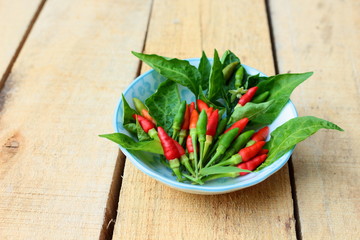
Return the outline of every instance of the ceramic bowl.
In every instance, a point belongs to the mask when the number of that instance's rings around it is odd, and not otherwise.
[[[252,186],[263,181],[283,167],[290,157],[293,151],[293,149],[285,154],[272,164],[260,171],[251,173],[247,175],[235,178],[224,178],[210,181],[202,185],[194,185],[190,183],[182,182],[178,182],[172,174],[172,170],[163,165],[160,161],[158,155],[140,151],[130,151],[121,147],[119,148],[135,166],[144,173],[160,182],[178,190],[190,193],[211,195],[228,193]],[[165,79],[152,69],[136,78],[123,93],[130,106],[134,108],[131,98],[135,97],[143,101],[156,91],[158,85]],[[295,107],[290,100],[283,109],[275,121],[270,126],[270,132],[293,117],[297,117],[297,113]],[[121,121],[123,112],[121,96],[115,111],[113,123],[116,132],[124,133],[130,135],[123,127]],[[179,85],[179,91],[182,99],[190,102],[195,100],[193,94],[185,88]],[[264,76],[266,75],[251,67],[243,65],[249,74],[254,75],[259,73]],[[198,66],[200,58],[194,58],[192,59],[187,59],[193,66]]]

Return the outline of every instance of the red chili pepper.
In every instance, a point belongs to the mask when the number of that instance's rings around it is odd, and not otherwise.
[[[187,130],[189,129],[190,117],[190,108],[187,104],[185,110],[183,122],[181,128],[179,135],[179,141],[180,145],[182,145],[184,140],[187,135]]]
[[[252,135],[251,140],[254,140],[256,142],[261,141],[265,141],[269,133],[269,128],[268,126],[264,126],[266,127],[262,128]]]
[[[177,159],[180,157],[180,154],[173,140],[165,131],[162,127],[158,127],[158,133],[161,143],[166,159],[170,161],[170,160]]]
[[[238,134],[240,134],[246,126],[249,120],[248,118],[245,118],[241,119],[233,124],[230,128],[229,128],[223,133],[226,133],[231,130],[235,128],[239,128],[239,130]]]
[[[186,156],[184,148],[176,141],[173,138],[173,141],[180,155],[180,160],[181,162],[191,174],[195,175],[195,173],[192,168],[190,163],[189,162],[189,158]]]
[[[205,112],[209,107],[205,102],[199,99],[197,101],[197,107],[199,112],[201,112],[204,108]]]
[[[192,113],[192,112],[195,108],[195,102],[190,102],[192,103],[188,104],[189,108],[190,117]]]
[[[209,107],[206,111],[207,117],[209,118],[213,112],[213,110],[214,112],[213,107]]]
[[[196,130],[196,126],[199,116],[198,112],[195,110],[193,110],[190,117],[189,129],[193,129],[195,128]]]
[[[192,144],[192,140],[190,135],[188,135],[186,142],[187,151],[190,153],[193,153],[194,151],[193,145]]]
[[[258,156],[265,154],[268,154],[269,150],[267,149],[261,149],[257,155]]]
[[[211,114],[212,115],[207,117],[209,117],[208,119],[207,126],[206,135],[209,135],[213,137],[215,136],[219,119],[219,110],[217,109]]]
[[[144,109],[141,111],[142,116],[150,121],[156,125],[156,121],[151,117],[148,110]]]
[[[135,118],[137,118],[143,130],[147,133],[150,132],[148,131],[155,128],[155,126],[152,122],[140,115],[134,114],[132,115],[135,120],[137,119]]]
[[[258,87],[256,86],[254,87],[253,87],[249,89],[248,90],[244,95],[242,95],[238,102],[238,105],[244,106],[247,103],[251,101],[255,94],[258,89]]]
[[[254,157],[260,152],[262,148],[265,144],[267,142],[263,141],[260,141],[256,143],[255,144],[248,147],[246,147],[240,150],[238,153],[241,157],[242,162],[244,162],[248,161]]]
[[[267,154],[265,154],[257,156],[250,160],[246,162],[243,162],[237,165],[238,168],[252,171],[254,170],[261,164],[266,160],[267,156]],[[240,175],[241,176],[248,174],[248,172],[241,172]]]

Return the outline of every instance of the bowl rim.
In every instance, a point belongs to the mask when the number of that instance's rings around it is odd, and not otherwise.
[[[132,163],[140,170],[144,173],[153,178],[171,187],[177,188],[186,191],[194,192],[213,193],[218,193],[225,192],[234,191],[249,187],[257,184],[263,181],[282,168],[288,161],[290,157],[294,150],[295,146],[272,164],[270,166],[277,162],[281,163],[271,169],[267,167],[257,172],[253,172],[248,175],[257,175],[243,181],[242,181],[227,185],[216,186],[196,185],[191,185],[193,184],[179,182],[174,179],[170,179],[162,176],[156,172],[148,169],[141,165],[137,160],[133,158],[130,152],[126,149],[118,145],[121,150]],[[119,133],[117,117],[122,104],[122,97],[120,96],[115,109],[113,119],[113,125],[115,132]],[[122,93],[125,97],[126,94],[138,80],[145,77],[155,71],[154,69],[150,69],[133,80],[131,83]],[[294,116],[294,117],[298,117],[298,113],[294,105],[290,99],[284,107],[290,104],[290,108]],[[265,74],[258,70],[252,67],[242,64],[246,68],[250,68],[266,76]],[[186,60],[190,62],[193,61],[199,61],[200,58],[187,58]]]

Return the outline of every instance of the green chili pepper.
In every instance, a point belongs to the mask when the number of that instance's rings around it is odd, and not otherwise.
[[[240,62],[233,62],[229,64],[222,70],[225,82],[226,84],[227,82],[231,77],[236,67],[239,63]]]
[[[245,70],[243,66],[239,66],[241,67],[236,71],[235,76],[235,85],[234,83],[236,90],[238,87],[239,89],[242,84],[242,81],[244,77]]]
[[[142,114],[142,110],[144,109],[147,110],[147,108],[142,101],[137,98],[133,98],[132,100],[133,100],[135,107],[136,111],[140,114]]]
[[[173,133],[172,138],[176,140],[180,131],[184,118],[184,115],[186,107],[186,101],[182,101],[178,110],[177,114],[175,115],[172,127],[173,129]]]
[[[217,139],[223,132],[227,124],[228,120],[228,118],[224,118],[220,120],[218,124],[218,125],[214,139]]]
[[[199,167],[201,168],[203,157],[204,146],[206,139],[206,135],[207,119],[207,115],[205,110],[203,109],[200,114],[199,117],[198,121],[196,125],[196,129],[198,137],[198,140],[200,144],[200,156]]]
[[[247,131],[238,136],[234,142],[232,143],[231,147],[227,150],[225,156],[224,154],[223,160],[227,160],[228,159],[237,152],[243,147],[245,146],[245,145],[254,133],[256,131],[252,130],[248,130],[250,131]],[[218,166],[223,166],[224,161],[222,161],[215,165]]]
[[[265,101],[268,97],[270,94],[270,92],[268,91],[266,91],[257,96],[253,98],[254,99],[250,102],[257,103],[261,103]]]
[[[237,128],[235,128],[222,135],[219,141],[219,143],[216,149],[216,151],[212,158],[210,160],[205,167],[209,167],[215,160],[223,154],[224,154],[226,150],[230,145],[234,139],[235,139],[238,134],[239,129]]]

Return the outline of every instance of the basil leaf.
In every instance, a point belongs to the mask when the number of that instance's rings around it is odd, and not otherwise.
[[[173,58],[172,59],[153,54],[144,54],[131,51],[134,55],[147,64],[160,74],[169,79],[189,88],[197,97],[199,91],[198,87],[201,82],[201,75],[198,69],[190,64],[188,61],[179,59]]]
[[[101,137],[106,138],[116,143],[129,150],[138,150],[143,151],[160,154],[163,154],[163,150],[161,145],[159,141],[155,140],[141,142],[137,142],[135,141],[130,137],[124,134],[120,133],[111,133],[113,134],[108,134],[98,135]]]
[[[271,124],[274,121],[288,101],[290,96],[292,92],[296,87],[307,79],[314,73],[309,72],[308,73],[296,74],[282,74],[270,77],[265,81],[261,81],[258,85],[258,89],[255,96],[256,96],[266,91],[270,91],[270,95],[267,101],[274,100],[274,101],[271,105],[267,110],[267,111],[253,119],[251,126],[258,126]]]
[[[201,82],[201,86],[203,90],[209,89],[208,88],[209,80],[211,69],[211,65],[204,51],[203,50],[202,55],[198,68],[198,69],[200,73],[202,78]]]
[[[132,134],[134,134],[136,137],[137,133],[137,128],[135,123],[127,123],[129,124],[125,124],[123,125],[126,130]]]
[[[208,99],[212,101],[220,98],[223,97],[224,93],[224,88],[223,90],[224,83],[224,79],[222,71],[222,65],[219,58],[218,53],[215,49],[214,54],[214,59],[209,80],[209,88],[207,94]]]
[[[311,116],[307,116],[303,117],[299,117],[291,119],[285,123],[274,130],[270,135],[271,136],[270,141],[266,144],[265,148],[269,149],[268,157],[264,163],[259,167],[257,171],[262,169],[268,166],[277,160],[283,155],[294,147],[298,143],[304,140],[310,136],[314,134],[321,129],[332,129],[340,131],[344,131],[343,129],[331,122],[318,118]]]
[[[256,118],[266,112],[269,107],[273,104],[274,100],[273,100],[261,103],[255,103],[249,102],[243,106],[235,108],[229,120],[228,124],[232,124],[241,119],[246,117],[250,120]]]
[[[137,112],[133,109],[130,107],[123,94],[122,95],[122,100],[123,116],[123,120],[122,118],[123,125],[131,123],[135,123],[135,121],[133,117],[132,116],[133,114],[137,114]]]
[[[255,75],[251,75],[247,77],[243,85],[245,89],[248,89],[258,85],[261,82],[268,79],[268,77],[266,77],[260,76],[260,73],[259,73]]]
[[[221,59],[222,66],[223,68],[225,67],[229,64],[233,62],[239,62],[239,65],[241,65],[241,61],[240,60],[234,53],[229,50],[226,50],[223,55]]]
[[[144,101],[149,110],[149,114],[154,118],[158,126],[162,126],[168,133],[172,133],[172,123],[175,116],[180,105],[180,96],[178,90],[177,84],[169,79],[160,84],[156,92],[149,97],[149,98]]]
[[[147,133],[143,130],[137,118],[136,121],[136,125],[137,137],[140,142],[145,141],[151,140],[151,139]]]
[[[250,172],[252,172],[251,171],[243,169],[237,168],[239,167],[229,166],[224,167],[222,166],[214,166],[212,167],[204,168],[200,170],[200,174],[203,175],[211,175],[215,174],[230,173],[231,173]]]

